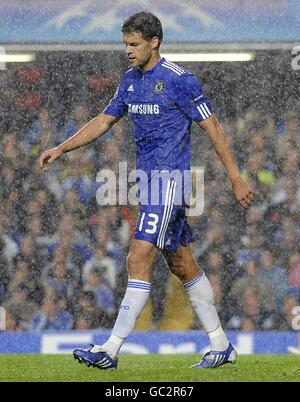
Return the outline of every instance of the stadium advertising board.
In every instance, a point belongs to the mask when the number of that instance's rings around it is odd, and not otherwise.
[[[83,2],[78,0],[58,0],[46,1],[42,0],[28,1],[13,0],[0,2],[0,43],[64,43],[68,42],[93,43],[119,43],[121,38],[120,26],[125,18],[134,13],[146,9],[150,10],[158,15],[161,19],[165,28],[164,43],[231,42],[298,42],[300,35],[300,6],[298,0],[280,0],[269,2],[262,0],[254,0],[250,2],[242,2],[238,0],[212,0],[208,2],[203,0],[166,0],[162,2],[158,0],[144,0],[140,3],[133,0],[117,0],[112,3],[104,0],[87,0]]]
[[[65,332],[52,332],[46,333],[30,332],[14,333],[4,332],[0,333],[0,354],[27,353],[58,354],[71,354],[73,349],[80,347],[88,347],[91,343],[96,344],[103,344],[110,334],[106,331],[73,331]],[[133,354],[188,354],[203,353],[209,350],[209,346],[207,337],[205,333],[193,331],[185,332],[136,332],[132,333],[123,347],[120,353]],[[232,332],[228,331],[228,336],[235,346],[239,354],[284,354],[288,353],[288,348],[298,344],[298,334],[296,331],[284,332],[258,332],[250,333]]]

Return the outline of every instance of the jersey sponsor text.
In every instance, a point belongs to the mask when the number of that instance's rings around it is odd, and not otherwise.
[[[159,114],[160,112],[159,105],[155,104],[130,104],[129,103],[128,108],[129,113],[145,115],[148,114]]]

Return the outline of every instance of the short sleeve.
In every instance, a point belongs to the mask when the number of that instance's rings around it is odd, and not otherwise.
[[[128,107],[124,101],[124,97],[126,82],[125,84],[125,79],[124,76],[117,88],[113,98],[111,100],[108,106],[105,108],[104,113],[108,115],[117,116],[115,117],[120,117],[124,116],[127,112]]]
[[[202,121],[208,118],[212,115],[212,107],[210,101],[206,95],[203,91],[199,81],[194,75],[191,74],[180,77],[174,88],[174,99],[177,104],[182,111],[190,118],[198,122]]]

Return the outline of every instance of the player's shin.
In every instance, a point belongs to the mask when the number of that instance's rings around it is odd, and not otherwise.
[[[132,331],[138,318],[144,307],[148,299],[151,289],[151,284],[147,282],[131,279],[128,283],[127,289],[123,300],[120,307],[119,313],[110,337],[104,345],[101,345],[101,349],[106,351],[113,358],[115,358],[126,339]]]
[[[189,298],[193,308],[203,327],[208,334],[210,341],[212,350],[217,351],[225,351],[229,344],[227,337],[223,330],[215,307],[213,291],[210,283],[205,274],[203,274],[195,278],[195,279],[184,284],[185,289]]]

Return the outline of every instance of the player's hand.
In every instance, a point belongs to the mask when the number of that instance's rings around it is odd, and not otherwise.
[[[63,153],[60,147],[57,147],[50,149],[43,152],[39,159],[39,165],[40,169],[45,170],[47,170],[47,166],[51,163],[57,159],[62,156]]]
[[[233,190],[236,198],[244,209],[249,209],[255,198],[255,194],[254,190],[250,187],[248,183],[240,177],[239,178],[233,181],[232,184]]]

